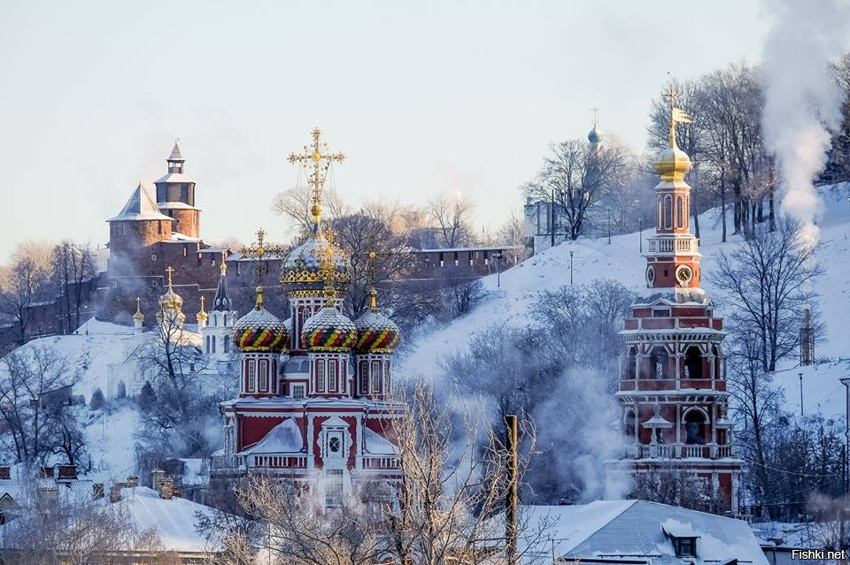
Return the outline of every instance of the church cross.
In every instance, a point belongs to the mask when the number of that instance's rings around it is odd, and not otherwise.
[[[592,112],[593,116],[593,121],[594,125],[598,123],[598,114],[600,110],[601,109],[595,106],[588,111]]]
[[[243,253],[253,258],[256,271],[257,281],[257,287],[263,286],[263,279],[268,270],[268,262],[265,258],[268,253],[278,254],[283,252],[282,248],[275,246],[271,246],[266,243],[266,231],[261,227],[256,233],[256,239],[255,243],[248,247],[242,249]]]
[[[172,286],[172,276],[175,271],[171,266],[170,266],[166,268],[166,270],[168,278],[168,285],[170,289]]]
[[[344,153],[327,153],[328,149],[327,144],[320,141],[321,131],[318,127],[312,131],[313,141],[312,146],[304,146],[304,154],[291,153],[288,158],[290,163],[298,163],[304,167],[312,167],[312,172],[309,177],[309,182],[312,188],[311,212],[316,226],[318,226],[322,211],[322,201],[321,194],[329,166],[334,162],[342,162],[345,158]]]

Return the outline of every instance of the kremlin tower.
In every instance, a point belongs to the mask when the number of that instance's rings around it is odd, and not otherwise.
[[[305,147],[304,155],[291,155],[289,160],[311,169],[313,230],[310,236],[287,256],[282,267],[280,282],[289,298],[290,317],[283,322],[264,308],[264,288],[259,285],[255,308],[236,322],[232,332],[233,346],[238,350],[240,396],[221,405],[224,422],[224,448],[212,456],[211,481],[223,485],[228,480],[241,478],[252,472],[261,472],[294,481],[314,493],[324,507],[340,506],[344,497],[368,480],[399,480],[399,472],[393,446],[387,438],[392,416],[401,408],[390,400],[392,356],[401,336],[397,326],[377,310],[377,293],[372,289],[372,309],[354,322],[341,313],[346,289],[351,280],[349,260],[322,225],[322,188],[330,163],[343,160],[343,154],[325,154],[326,146],[319,142],[321,131],[315,129],[313,146]],[[262,258],[264,253],[261,241],[256,254]]]
[[[157,206],[160,211],[174,219],[174,231],[190,238],[199,238],[199,226],[200,210],[195,207],[195,181],[183,173],[184,161],[177,142],[175,141],[172,151],[167,160],[167,173],[155,182]]]
[[[729,395],[726,381],[723,320],[715,316],[713,303],[700,286],[700,256],[697,239],[689,231],[689,206],[690,188],[684,179],[691,166],[690,158],[676,146],[675,123],[690,121],[684,112],[672,106],[675,95],[671,92],[671,118],[668,148],[661,153],[654,167],[662,179],[655,188],[657,199],[657,222],[655,235],[649,238],[645,275],[648,292],[634,301],[622,334],[626,349],[617,395],[622,411],[621,423],[627,438],[627,447],[620,464],[635,476],[635,482],[654,473],[673,471],[697,479],[713,502],[704,509],[722,512],[737,512],[738,481],[742,462],[734,456],[732,423],[727,416]]]

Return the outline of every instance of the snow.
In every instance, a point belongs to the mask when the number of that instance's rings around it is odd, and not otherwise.
[[[285,420],[270,430],[263,439],[252,447],[245,450],[245,453],[258,454],[296,453],[300,452],[304,444],[300,429],[294,419],[289,419]]]
[[[570,283],[571,251],[574,285],[590,284],[595,278],[613,278],[640,296],[649,296],[644,279],[645,261],[639,251],[639,238],[643,238],[643,250],[648,250],[647,238],[654,234],[654,227],[643,232],[612,236],[610,246],[605,238],[569,241],[548,249],[501,273],[501,287],[497,289],[497,275],[491,275],[481,279],[490,296],[468,314],[412,343],[397,362],[396,374],[402,379],[439,379],[441,358],[466,349],[470,337],[495,323],[505,323],[521,326],[528,324],[528,310],[541,291],[553,291]],[[836,359],[850,358],[850,347],[845,339],[846,314],[850,309],[850,296],[846,281],[850,280],[850,193],[850,183],[819,188],[826,212],[819,223],[820,240],[815,259],[826,271],[817,284],[818,303],[829,341],[816,343],[816,356]],[[741,236],[732,234],[732,214],[728,212],[728,243],[722,243],[718,208],[700,214],[702,266],[703,277],[701,285],[716,304],[716,311],[719,316],[727,315],[712,279],[719,251],[731,254],[742,242]],[[834,415],[844,412],[842,386],[837,380],[846,364],[834,364],[814,369],[804,368],[804,409],[821,409]],[[784,388],[789,409],[795,395],[799,400],[799,382],[793,382],[798,370],[794,369],[788,375],[778,374],[775,382]],[[795,359],[788,366],[797,365]],[[813,378],[807,379],[810,370]]]
[[[122,500],[113,504],[125,512],[139,531],[155,529],[166,551],[201,552],[212,550],[211,545],[204,536],[196,532],[200,516],[212,517],[216,511],[209,507],[181,498],[162,499],[157,491],[146,487],[122,488]]]
[[[394,455],[396,452],[396,448],[387,440],[379,434],[367,427],[364,428],[365,442],[365,448],[368,453],[376,455]]]
[[[773,373],[773,384],[784,390],[784,410],[795,418],[801,415],[800,404],[800,374],[802,374],[803,396],[803,416],[807,417],[820,414],[828,421],[830,420],[843,427],[846,407],[846,389],[839,379],[850,377],[850,359],[819,363],[813,365],[777,371]]]
[[[92,471],[86,476],[107,484],[123,481],[129,476],[136,473],[135,433],[140,429],[140,414],[134,407],[125,405],[110,413],[99,412],[93,421],[85,428],[86,445],[91,457]]]
[[[553,546],[556,555],[565,557],[569,561],[583,561],[604,556],[612,559],[618,556],[631,558],[646,557],[657,563],[724,563],[733,558],[756,565],[767,565],[767,561],[756,537],[746,522],[729,518],[641,500],[620,501],[612,500],[599,500],[586,505],[566,506],[524,506],[520,508],[520,523],[525,525],[526,536],[533,535],[542,528],[541,542],[536,546],[520,545],[520,550],[526,550],[525,561],[529,563],[550,563]],[[697,538],[697,557],[677,559],[674,544],[665,531],[671,534]]]

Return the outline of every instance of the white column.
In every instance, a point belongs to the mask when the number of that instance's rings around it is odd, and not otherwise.
[[[307,469],[313,469],[314,467],[314,415],[308,415],[307,418]]]

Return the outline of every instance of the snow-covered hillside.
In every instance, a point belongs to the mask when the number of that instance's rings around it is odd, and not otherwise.
[[[490,291],[489,298],[467,315],[417,341],[399,365],[397,372],[403,378],[433,378],[439,375],[439,360],[446,355],[466,347],[470,336],[495,322],[504,321],[518,325],[526,325],[529,306],[541,291],[553,290],[570,283],[570,255],[572,251],[573,281],[576,285],[589,283],[597,278],[613,278],[636,292],[645,290],[644,271],[645,261],[639,250],[641,236],[646,250],[646,238],[654,234],[654,228],[635,233],[612,237],[610,246],[605,239],[583,239],[562,244],[541,253],[501,274],[501,288],[497,288],[497,275],[484,278],[485,287]],[[817,343],[816,356],[836,359],[850,357],[850,342],[847,338],[847,314],[850,310],[850,296],[847,283],[850,278],[850,188],[849,184],[820,188],[824,206],[817,260],[826,270],[818,285],[819,305],[827,330],[827,343]],[[841,367],[850,368],[843,363],[830,369],[806,368],[804,378],[804,409],[808,415],[821,408],[833,416],[844,411],[842,386],[837,380]],[[718,210],[714,209],[700,215],[703,288],[714,298],[718,294],[711,281],[719,251],[732,252],[741,240],[740,236],[729,236],[727,243],[722,244]],[[777,374],[776,381],[786,388],[787,411],[799,413],[799,383],[796,370]],[[827,400],[841,392],[841,400]],[[795,383],[791,383],[786,373],[791,374]],[[717,311],[725,314],[721,303]],[[728,225],[732,225],[730,212]]]

